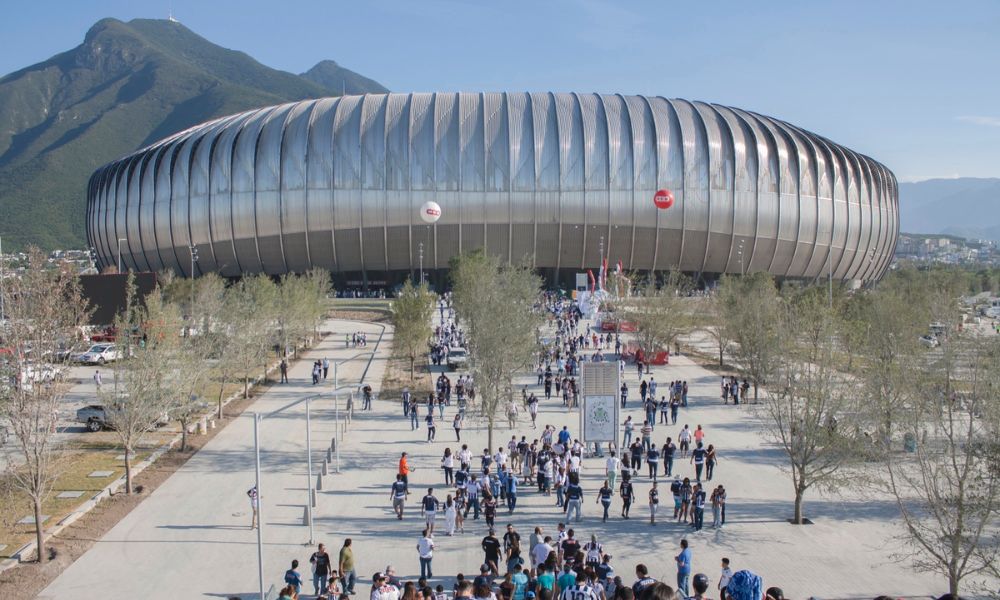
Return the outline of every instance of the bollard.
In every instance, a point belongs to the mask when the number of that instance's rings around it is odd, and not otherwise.
[[[329,462],[324,460],[322,468],[322,475],[326,476],[327,474],[328,476],[329,472],[328,468]]]
[[[316,491],[312,489],[311,494],[311,504],[314,509],[316,506]]]
[[[330,451],[335,451],[336,449],[336,444],[337,440],[336,436],[335,436],[331,438]]]
[[[306,506],[305,505],[303,514],[302,521],[303,526],[308,526],[310,522],[310,507]]]
[[[328,462],[332,461],[332,448],[328,448],[327,451],[326,457],[326,461]]]
[[[320,491],[322,491],[322,474],[317,474],[317,476],[315,490]]]

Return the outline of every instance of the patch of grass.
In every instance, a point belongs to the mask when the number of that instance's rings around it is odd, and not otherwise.
[[[122,454],[122,450],[99,442],[85,442],[93,446],[69,450],[61,457],[58,467],[60,473],[49,496],[42,505],[42,514],[50,516],[44,524],[46,528],[53,526],[95,495],[107,485],[124,474],[124,461],[116,458]],[[0,480],[0,544],[8,546],[0,551],[0,559],[10,557],[26,543],[34,540],[35,530],[33,525],[17,524],[19,520],[32,515],[31,502],[27,495],[13,486],[10,474],[5,474]],[[151,455],[151,449],[143,448],[137,454],[132,464],[137,464]],[[56,498],[62,491],[80,491],[85,493],[77,498]],[[95,471],[113,471],[111,476],[93,479],[88,475]]]

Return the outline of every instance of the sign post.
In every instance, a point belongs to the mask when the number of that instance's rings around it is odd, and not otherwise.
[[[620,404],[617,400],[620,386],[620,375],[617,362],[586,362],[581,364],[581,399],[580,424],[582,440],[585,446],[594,445],[594,453],[598,456],[602,456],[601,443],[609,443],[618,449],[618,425],[620,417]]]

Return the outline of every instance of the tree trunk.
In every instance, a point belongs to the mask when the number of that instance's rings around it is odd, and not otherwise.
[[[803,502],[804,490],[796,489],[795,495],[794,508],[793,524],[800,525],[802,524],[803,516]]]
[[[724,349],[720,344],[719,351],[719,365],[720,367],[724,366]]]
[[[487,449],[488,447],[491,451],[493,447],[493,440],[494,426],[493,419],[492,417],[488,419],[488,442]]]
[[[410,381],[412,382],[414,380],[414,376],[415,370],[414,372],[415,364],[415,357],[411,355],[410,358]]]
[[[758,385],[756,381],[753,383],[754,393],[754,404],[758,404]]]
[[[42,563],[46,562],[43,532],[43,524],[41,518],[41,503],[39,498],[35,498],[33,501],[33,508],[35,523],[36,542],[38,562]]]
[[[244,378],[244,389],[243,394],[244,400],[248,398],[249,379],[249,375],[247,374]]]
[[[223,377],[220,382],[220,388],[218,398],[218,408],[217,413],[220,420],[223,418],[223,404],[226,379],[227,378]]]
[[[184,421],[180,422],[182,428],[181,435],[182,433],[182,438],[180,452],[182,453],[186,451],[186,446],[188,427],[188,423]]]
[[[126,480],[126,494],[131,495],[133,491],[132,482],[131,463],[132,453],[130,448],[126,447],[124,455],[125,456],[124,460]]]

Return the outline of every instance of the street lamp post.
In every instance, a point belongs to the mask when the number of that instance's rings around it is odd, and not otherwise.
[[[424,283],[423,262],[424,246],[423,242],[420,242],[418,247],[419,251],[419,273],[420,277],[419,282],[421,285]]]
[[[122,250],[121,246],[123,241],[127,241],[127,238],[118,238],[117,241],[118,260],[117,261],[118,273],[122,273]]]
[[[264,522],[262,514],[263,498],[261,491],[259,430],[261,418],[259,413],[253,413],[254,425],[255,469],[255,487],[257,494],[257,510],[258,514],[257,531],[257,550],[260,599],[264,600],[265,596],[264,585],[262,532]]]
[[[192,326],[193,328],[195,324],[195,264],[199,259],[197,246],[189,246],[190,256],[190,263],[191,267],[190,274],[191,279],[190,286],[190,315]]]

